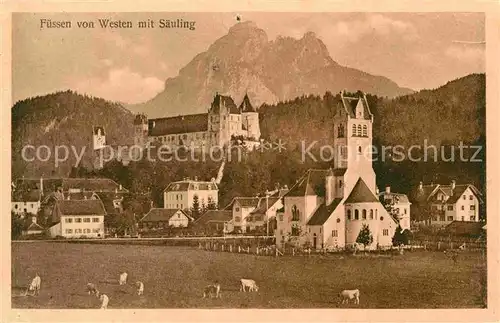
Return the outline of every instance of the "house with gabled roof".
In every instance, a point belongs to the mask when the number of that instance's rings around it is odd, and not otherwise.
[[[68,238],[78,238],[82,237],[93,238],[104,238],[104,217],[106,213],[103,203],[97,199],[92,199],[88,200],[56,200],[52,213],[52,224],[49,230],[52,237],[61,236]]]
[[[173,209],[190,210],[193,206],[195,196],[197,196],[200,208],[204,205],[212,204],[216,206],[218,205],[218,187],[215,179],[211,181],[203,181],[196,178],[192,179],[186,178],[182,180],[170,183],[164,190],[163,194],[164,198],[164,209]]]
[[[202,231],[206,233],[214,232],[215,233],[228,233],[234,230],[233,229],[231,223],[233,217],[231,210],[208,210],[197,219],[193,224],[196,231]]]
[[[140,219],[138,224],[140,229],[147,230],[155,230],[166,229],[170,227],[180,228],[181,227],[187,227],[195,220],[186,213],[180,209],[151,208],[149,212]]]
[[[333,166],[329,169],[309,169],[284,196],[284,207],[282,212],[278,212],[276,240],[279,247],[287,243],[310,246],[314,249],[331,248],[343,248],[355,244],[362,226],[367,224],[373,237],[373,243],[367,247],[392,246],[392,238],[397,227],[397,220],[390,216],[377,197],[375,175],[372,166],[372,132],[373,116],[364,95],[357,97],[346,97],[342,91],[340,101],[336,107],[333,118],[334,130],[334,150]]]
[[[390,186],[386,186],[385,191],[378,193],[379,200],[386,206],[386,209],[390,208],[390,212],[397,219],[399,224],[403,230],[410,229],[411,226],[410,219],[411,204],[409,200],[407,195],[399,193],[391,192]]]
[[[425,185],[421,181],[413,195],[416,203],[427,206],[431,215],[431,224],[443,226],[449,224],[454,221],[461,221],[480,222],[479,216],[480,208],[483,203],[482,193],[472,184],[457,184],[453,179],[449,185],[439,184],[433,184]]]

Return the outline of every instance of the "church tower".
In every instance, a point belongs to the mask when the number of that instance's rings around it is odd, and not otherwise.
[[[242,102],[239,107],[241,113],[242,123],[241,121],[242,133],[243,135],[249,138],[252,138],[258,141],[260,138],[261,132],[260,134],[259,115],[257,110],[253,107],[247,94],[245,95]]]
[[[346,169],[345,187],[349,192],[360,177],[374,194],[376,189],[375,174],[372,165],[373,156],[372,145],[372,135],[373,115],[370,111],[366,97],[363,93],[357,95],[356,97],[346,96],[344,92],[340,92],[340,101],[334,119],[334,145],[335,149],[334,168],[338,170]]]

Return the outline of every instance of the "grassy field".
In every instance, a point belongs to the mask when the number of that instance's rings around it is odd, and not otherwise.
[[[39,242],[35,243],[12,243],[12,308],[98,308],[100,304],[96,297],[89,296],[85,289],[88,282],[97,283],[98,289],[110,297],[109,308],[323,308],[346,307],[377,308],[482,308],[485,290],[486,265],[480,253],[461,253],[457,264],[440,252],[408,252],[401,256],[342,256],[338,255],[316,256],[300,256],[279,258],[230,253],[210,252],[187,247],[142,246],[126,245],[102,245]],[[361,290],[360,305],[340,305],[336,296],[340,290],[357,288]],[[202,299],[202,287],[218,279],[222,289],[222,299]],[[21,296],[37,270],[41,277],[42,285],[40,296]],[[239,293],[239,278],[255,279],[260,288],[257,293]],[[137,296],[133,283],[138,280],[144,281],[145,287],[145,296]],[[124,271],[129,273],[129,283],[124,286],[118,286],[118,275]]]

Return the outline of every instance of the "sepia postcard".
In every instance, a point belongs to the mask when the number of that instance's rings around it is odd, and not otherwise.
[[[3,237],[4,317],[7,322],[208,321],[437,321],[498,322],[498,211],[496,159],[499,80],[500,7],[494,2],[455,2],[455,7],[416,1],[369,3],[328,2],[252,3],[166,1],[166,3],[99,2],[36,2],[32,7],[7,1],[2,12],[2,104],[4,138],[11,136],[2,165],[10,180],[4,183],[3,197],[11,212],[3,219],[9,233]]]

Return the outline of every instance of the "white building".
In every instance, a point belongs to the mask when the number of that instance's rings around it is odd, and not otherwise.
[[[52,237],[61,236],[68,238],[78,238],[82,237],[91,238],[104,238],[104,217],[106,213],[103,203],[99,200],[57,200],[54,206],[52,214],[52,225],[50,228],[50,233]]]
[[[447,225],[454,221],[465,221],[476,222],[480,221],[479,216],[479,209],[482,202],[482,195],[478,189],[472,184],[457,184],[453,179],[449,185],[437,184],[424,185],[421,181],[418,187],[415,195],[420,204],[425,204],[429,206],[432,217],[431,223],[437,225]]]
[[[200,209],[202,208],[202,204],[206,206],[211,203],[218,205],[218,187],[214,180],[210,182],[186,179],[184,180],[170,183],[163,192],[164,198],[164,209],[174,209],[189,210],[193,207],[194,197],[197,196],[198,198]]]
[[[326,248],[343,248],[350,245],[354,245],[363,225],[368,225],[373,241],[368,248],[379,246],[391,246],[397,223],[387,212],[376,196],[375,174],[372,167],[372,132],[373,116],[370,111],[366,97],[347,97],[341,92],[341,100],[336,107],[333,119],[334,127],[334,168],[323,170],[309,169],[297,182],[284,197],[284,211],[278,213],[276,240],[279,247],[288,242],[302,245],[307,244],[315,249]]]
[[[385,206],[389,205],[392,210],[392,214],[399,223],[402,229],[405,230],[407,229],[410,230],[410,208],[411,204],[407,196],[408,195],[397,193],[391,192],[390,188],[391,187],[387,186],[384,192],[380,192],[378,195],[380,200]]]

